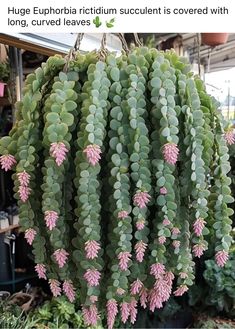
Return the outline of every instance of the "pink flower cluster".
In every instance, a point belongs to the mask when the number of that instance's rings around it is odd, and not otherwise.
[[[26,202],[28,200],[31,190],[29,187],[30,178],[30,174],[29,174],[25,171],[18,173],[17,176],[20,186],[19,184],[19,195],[22,202]]]
[[[128,217],[129,214],[128,211],[123,210],[118,212],[118,217],[119,219],[123,219],[127,217]]]
[[[200,258],[203,254],[206,249],[207,251],[207,249],[204,243],[198,243],[200,244],[195,244],[193,247],[192,251],[193,251],[194,256]]]
[[[99,146],[95,144],[91,144],[86,147],[83,152],[85,153],[88,161],[92,166],[94,166],[98,163],[101,158],[100,153],[101,155],[101,150],[100,146]]]
[[[57,297],[61,295],[61,293],[60,282],[58,280],[54,279],[50,279],[49,281],[49,285],[52,293],[54,297]]]
[[[176,144],[172,143],[168,143],[164,145],[163,150],[163,156],[165,161],[170,164],[175,165],[178,159],[179,151],[178,146]]]
[[[1,168],[2,169],[6,171],[13,169],[11,168],[16,164],[16,160],[15,157],[9,154],[8,155],[4,155],[0,156],[0,160]]]
[[[163,223],[164,226],[167,226],[171,224],[170,220],[168,218],[164,218],[162,223]]]
[[[68,257],[69,254],[63,249],[57,249],[53,254],[54,257],[59,267],[60,268],[61,268],[66,264]]]
[[[219,267],[224,267],[224,266],[227,262],[229,258],[229,255],[227,251],[223,250],[219,251],[218,251],[215,256],[215,258],[216,262]]]
[[[166,241],[166,237],[162,235],[162,237],[161,235],[158,239],[159,244],[164,245]]]
[[[124,324],[126,323],[129,317],[130,313],[129,304],[126,302],[122,302],[121,305],[121,319]]]
[[[50,148],[50,155],[54,158],[55,158],[56,163],[58,166],[62,165],[62,164],[66,158],[66,153],[68,153],[68,150],[63,142],[57,142],[59,143],[54,142],[56,143],[51,143]]]
[[[88,326],[96,326],[98,321],[100,318],[97,307],[95,304],[93,304],[88,307],[83,306],[82,308],[82,312],[85,325]]]
[[[185,285],[181,285],[175,292],[174,290],[174,295],[177,296],[181,296],[186,292],[187,292],[189,288]]]
[[[48,279],[46,277],[46,268],[44,264],[37,264],[35,267],[35,271],[37,272],[39,280],[40,279],[46,279],[44,280]]]
[[[136,257],[137,261],[141,263],[143,260],[146,248],[147,248],[147,244],[145,243],[141,240],[142,241],[137,242],[134,248],[135,248]]]
[[[131,254],[129,252],[125,251],[126,252],[120,252],[118,255],[119,265],[119,269],[120,267],[121,271],[126,271],[128,268],[128,264],[131,258]]]
[[[48,210],[49,211],[45,211],[44,217],[45,223],[46,221],[46,225],[51,231],[56,225],[56,223],[59,217],[58,213],[54,211]]]
[[[224,136],[226,141],[228,145],[233,145],[235,142],[235,135],[233,129],[230,128],[230,129],[225,132]]]
[[[71,281],[69,280],[65,280],[63,283],[63,291],[67,297],[68,299],[71,303],[74,302],[75,298],[75,289]]]
[[[172,243],[172,244],[175,249],[180,247],[181,242],[178,240],[174,240]]]
[[[149,202],[151,197],[150,196],[147,192],[137,192],[134,196],[133,200],[135,205],[142,209],[143,208],[145,208],[148,203]]]
[[[145,309],[147,308],[148,296],[148,290],[144,287],[143,287],[140,292],[140,302],[141,306]]]
[[[160,190],[160,194],[165,195],[167,194],[167,190],[166,187],[161,187]]]
[[[32,244],[37,233],[34,229],[30,228],[25,231],[25,235],[24,236],[27,241],[28,244],[31,245],[32,245]]]
[[[177,236],[179,233],[180,235],[180,229],[177,227],[173,227],[171,233],[172,231],[172,235]]]
[[[138,279],[134,281],[131,285],[131,290],[130,288],[131,295],[135,295],[139,294],[141,290],[143,287],[143,283]]]
[[[101,249],[100,245],[97,241],[93,240],[90,240],[86,242],[85,245],[86,258],[89,259],[93,259],[97,257],[98,255],[99,250]]]
[[[203,227],[204,229],[206,221],[202,218],[198,218],[198,220],[197,218],[193,225],[193,229],[196,236],[198,236],[198,237],[202,235]]]
[[[143,219],[139,219],[136,223],[136,227],[138,231],[143,230],[145,226],[145,220]]]
[[[114,325],[115,319],[118,313],[118,305],[115,299],[111,299],[107,302],[106,306],[107,312],[107,321],[108,329],[112,329]]]
[[[85,272],[84,277],[84,278],[87,282],[88,286],[92,287],[100,285],[99,284],[99,280],[100,282],[101,275],[99,271],[95,269],[91,270],[93,269],[89,269]]]
[[[155,278],[156,279],[157,279],[163,275],[164,273],[165,275],[165,266],[163,264],[159,263],[154,263],[156,264],[152,264],[150,268],[150,274],[154,276]]]
[[[160,273],[163,269],[162,264],[157,263],[159,264],[155,264],[153,265],[158,265],[155,269],[159,268],[160,269],[156,272],[157,271],[153,271],[156,275],[155,274],[156,281],[154,285],[153,289],[151,289],[148,295],[149,307],[152,312],[154,312],[155,308],[160,308],[162,307],[164,302],[165,302],[170,298],[174,276],[172,272],[166,272],[164,271],[161,275]]]

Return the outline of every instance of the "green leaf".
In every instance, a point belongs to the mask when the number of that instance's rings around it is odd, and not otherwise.
[[[120,77],[120,72],[118,68],[117,67],[113,67],[110,72],[110,75],[113,81],[119,81]]]
[[[155,88],[160,88],[162,83],[160,78],[158,77],[153,77],[155,78],[151,79],[151,86]]]
[[[63,105],[63,109],[65,109],[65,110],[70,112],[76,109],[77,108],[77,104],[73,101],[71,100],[67,100]]]
[[[48,122],[55,123],[60,122],[60,118],[58,114],[59,113],[50,112],[52,113],[47,114],[46,119]]]
[[[62,110],[60,117],[62,122],[63,122],[69,126],[72,126],[74,122],[74,117],[71,113],[63,112]]]

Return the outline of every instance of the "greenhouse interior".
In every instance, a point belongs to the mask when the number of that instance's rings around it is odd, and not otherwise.
[[[0,328],[14,329],[27,328],[47,329],[72,328],[108,329],[117,328],[178,328],[235,329],[235,200],[235,33],[110,33],[104,34],[64,33],[18,33],[6,34],[0,33],[0,251]]]

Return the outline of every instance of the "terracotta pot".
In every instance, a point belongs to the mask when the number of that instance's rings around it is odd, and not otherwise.
[[[201,33],[201,43],[205,45],[214,46],[221,45],[226,43],[228,39],[229,33]]]
[[[0,97],[4,97],[4,92],[6,83],[0,82]]]

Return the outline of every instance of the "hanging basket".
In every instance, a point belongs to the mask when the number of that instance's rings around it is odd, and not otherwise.
[[[4,97],[4,95],[5,87],[6,83],[0,82],[0,97]]]
[[[214,46],[221,45],[226,43],[228,39],[229,33],[201,33],[201,44],[205,45]]]

